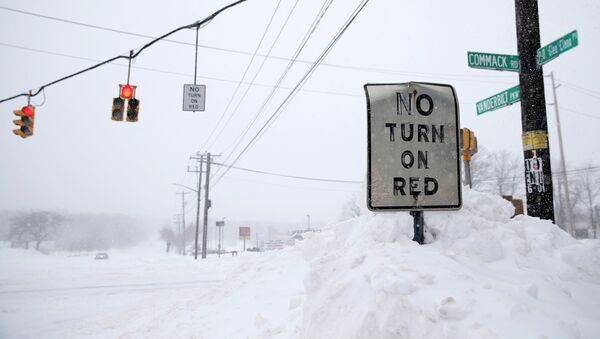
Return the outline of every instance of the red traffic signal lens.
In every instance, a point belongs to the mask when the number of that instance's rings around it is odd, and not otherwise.
[[[34,112],[30,106],[24,106],[21,110],[27,117],[31,117],[34,113]]]
[[[133,96],[133,87],[129,85],[126,85],[121,87],[121,92],[120,94],[121,98],[127,99],[131,99]]]

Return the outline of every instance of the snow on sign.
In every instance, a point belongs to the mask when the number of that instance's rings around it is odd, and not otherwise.
[[[367,101],[368,129],[368,162],[367,203],[369,210],[447,210],[460,209],[462,204],[459,147],[459,124],[458,105],[455,91],[451,85],[411,82],[398,84],[365,84]]]
[[[205,103],[206,85],[184,84],[183,97],[183,111],[205,111]]]

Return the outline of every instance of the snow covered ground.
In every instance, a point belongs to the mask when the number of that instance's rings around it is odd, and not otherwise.
[[[421,247],[412,241],[412,220],[407,213],[383,213],[375,215],[365,210],[361,217],[335,225],[319,233],[312,234],[297,246],[280,251],[242,254],[238,257],[225,256],[196,262],[191,258],[164,253],[163,244],[151,243],[126,251],[111,251],[109,260],[95,260],[88,256],[47,255],[16,249],[0,249],[0,338],[458,338],[598,338],[600,331],[600,241],[576,241],[550,223],[527,217],[510,218],[512,206],[498,197],[466,190],[463,210],[456,212],[429,212],[425,214],[430,244]]]

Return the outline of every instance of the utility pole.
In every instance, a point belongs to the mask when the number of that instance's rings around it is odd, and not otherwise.
[[[185,195],[190,193],[189,192],[181,191],[182,192],[178,192],[175,194],[181,195],[182,201],[182,206],[181,223],[182,227],[181,230],[180,242],[181,254],[184,255],[185,253],[185,203]]]
[[[307,230],[310,230],[310,214],[308,214],[306,215],[308,219],[307,222]]]
[[[516,24],[518,51],[520,63],[520,70],[519,74],[522,120],[522,129],[527,205],[527,213],[531,216],[554,221],[553,191],[551,169],[551,160],[548,139],[547,121],[542,67],[537,65],[537,51],[540,47],[540,39],[539,20],[537,0],[515,0]]]
[[[211,206],[211,202],[209,198],[210,178],[210,173],[212,158],[211,153],[207,153],[206,156],[207,169],[206,170],[205,192],[204,209],[203,235],[202,242],[202,259],[206,259],[207,245],[207,240],[208,218],[208,210]],[[213,157],[217,157],[220,155],[216,155]]]
[[[196,159],[200,164],[192,171],[188,166],[188,172],[198,173],[198,185],[196,193],[197,193],[197,205],[196,218],[195,239],[195,244],[194,257],[197,261],[198,253],[198,248],[199,226],[200,202],[201,192],[202,172],[203,162],[204,156],[198,153],[197,152],[196,157],[190,157],[190,159]]]
[[[549,77],[551,78],[552,88],[553,95],[554,99],[553,105],[555,109],[559,146],[561,161],[561,169],[563,178],[562,183],[564,186],[567,215],[568,219],[566,223],[566,231],[572,235],[574,235],[573,221],[572,214],[570,199],[569,189],[566,166],[566,162],[563,145],[558,103],[557,99],[556,90],[560,85],[555,85],[554,77],[551,71]]]
[[[180,240],[182,236],[181,223],[181,215],[179,214],[175,214],[174,217],[173,221],[175,226],[177,229],[177,237],[174,241],[173,246],[175,248],[179,248],[180,246]]]

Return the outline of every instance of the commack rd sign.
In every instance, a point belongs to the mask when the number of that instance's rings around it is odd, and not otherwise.
[[[370,210],[445,210],[460,209],[462,202],[461,194],[459,144],[459,122],[457,98],[454,89],[451,85],[411,82],[398,84],[368,84],[364,86],[367,99],[368,131],[368,153],[367,204]]]

